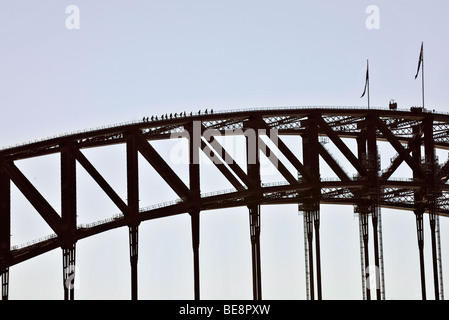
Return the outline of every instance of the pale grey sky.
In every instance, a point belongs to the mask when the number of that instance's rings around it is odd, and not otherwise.
[[[193,111],[208,108],[220,110],[254,107],[305,106],[366,106],[366,99],[360,99],[365,79],[366,59],[370,61],[371,106],[387,107],[390,99],[395,99],[402,109],[421,104],[421,82],[415,78],[421,41],[425,47],[426,106],[439,112],[449,112],[449,64],[447,60],[449,49],[448,3],[444,0],[420,1],[348,1],[201,1],[197,0],[143,1],[6,1],[0,3],[0,104],[2,109],[0,145],[8,145],[51,135],[132,120],[168,112]],[[201,217],[201,296],[206,299],[252,299],[248,210],[237,208],[204,213]],[[141,224],[139,250],[139,297],[143,299],[193,299],[193,274],[189,216],[181,216]],[[262,207],[262,278],[264,298],[305,299],[302,221],[295,206]],[[351,207],[322,206],[322,251],[323,297],[327,299],[361,299],[358,223]],[[122,228],[80,241],[77,245],[78,287],[76,297],[80,299],[128,299],[130,295],[130,271],[127,228]],[[414,215],[409,212],[382,210],[387,299],[417,299],[421,298]],[[62,252],[58,249],[10,269],[10,299],[62,299]],[[14,189],[13,201],[12,242],[18,244],[51,233],[31,206]],[[56,209],[59,205],[57,157],[22,161],[19,165]],[[78,178],[85,184],[79,194],[79,223],[110,217],[118,211],[81,171]],[[105,150],[91,150],[86,153],[120,195],[125,191],[124,148],[118,146]],[[142,206],[174,199],[174,194],[161,184],[148,165],[141,169],[147,180],[142,183]],[[80,11],[80,29],[66,29],[66,7],[76,5]],[[379,10],[379,29],[368,29],[366,8],[374,4]],[[448,271],[446,240],[449,234],[449,225],[442,218],[443,268]],[[205,172],[203,192],[227,188],[207,179]],[[433,297],[431,265],[427,264],[428,296]],[[430,242],[428,238],[425,256],[430,263]],[[169,147],[160,145],[162,151],[169,155]],[[426,218],[426,238],[430,232]],[[103,161],[109,155],[114,161]],[[444,279],[448,284],[449,272]]]

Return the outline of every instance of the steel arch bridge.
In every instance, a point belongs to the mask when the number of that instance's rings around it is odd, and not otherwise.
[[[65,299],[74,299],[74,287],[67,284],[73,280],[77,241],[118,227],[128,227],[131,269],[131,299],[137,299],[138,227],[142,221],[189,213],[191,221],[194,273],[194,298],[200,300],[199,253],[199,221],[201,211],[244,206],[249,209],[253,286],[253,299],[262,300],[260,254],[260,206],[268,204],[297,204],[304,218],[307,299],[321,299],[320,228],[320,203],[352,205],[359,218],[360,234],[362,289],[364,299],[384,299],[381,206],[412,211],[416,218],[417,241],[420,257],[422,298],[426,300],[423,245],[423,216],[428,213],[431,232],[435,299],[443,299],[443,292],[439,234],[439,216],[449,216],[449,160],[440,163],[436,153],[438,149],[449,149],[449,115],[423,109],[398,110],[390,109],[347,107],[297,107],[210,112],[185,113],[146,117],[138,121],[62,135],[0,149],[0,269],[2,277],[2,299],[8,299],[10,267],[54,249],[61,248],[63,255],[63,286]],[[54,232],[54,234],[23,246],[11,246],[11,182],[22,193]],[[121,212],[97,223],[80,225],[77,221],[77,164],[81,165]],[[19,160],[57,153],[60,157],[60,175],[61,207],[59,213],[24,175],[15,163]],[[83,149],[100,147],[115,144],[126,145],[127,200],[123,200],[83,153]],[[171,202],[146,208],[139,208],[139,181],[138,168],[140,154],[167,183],[180,198]],[[170,164],[150,145],[151,140],[186,139],[188,143],[188,185],[175,173]],[[201,194],[199,154],[205,154],[235,189],[215,193]],[[244,137],[246,152],[246,168],[239,165],[221,143],[218,136],[231,135]],[[260,153],[265,154],[285,180],[279,183],[261,183]],[[369,259],[369,236],[370,220],[373,232],[374,264],[379,269],[377,287],[371,290],[367,286]],[[381,170],[381,156],[378,145],[382,141],[390,145],[395,153],[388,167]],[[301,137],[302,158],[289,148],[282,138],[287,135]],[[326,142],[332,143],[357,174],[350,175],[326,146]],[[321,178],[320,161],[325,161],[337,178]],[[411,176],[395,178],[394,174],[402,163],[410,169]],[[352,150],[347,144],[348,138],[355,142],[357,150]],[[294,168],[294,173],[286,167],[286,161]]]

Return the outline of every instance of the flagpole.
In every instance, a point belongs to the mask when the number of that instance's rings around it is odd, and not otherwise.
[[[424,101],[424,49],[423,49],[422,50],[422,96],[423,106],[422,104],[423,109],[425,108]],[[422,41],[422,48],[423,48],[423,43]]]
[[[424,104],[425,100],[424,102],[424,60],[423,56],[424,56],[423,50],[424,52],[423,45],[423,41],[421,45],[421,46],[419,59],[417,73],[415,76],[415,80],[416,79],[420,71],[422,64],[422,106],[423,110],[425,106]]]
[[[368,84],[367,91],[368,105],[368,109],[370,109],[370,95],[369,86],[370,88],[369,83],[369,77],[368,75],[367,82],[368,80],[367,86]],[[367,72],[369,75],[369,63],[367,58]]]
[[[367,62],[366,77],[364,90],[360,98],[362,98],[366,95],[365,94],[367,90],[368,105],[368,109],[370,108],[370,104],[369,87],[369,63],[367,58]]]

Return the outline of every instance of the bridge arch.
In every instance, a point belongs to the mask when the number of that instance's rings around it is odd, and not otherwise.
[[[247,206],[249,213],[253,293],[253,299],[262,299],[260,256],[260,206],[272,204],[298,204],[304,219],[305,251],[308,285],[307,295],[311,299],[321,299],[320,222],[320,204],[344,204],[353,206],[359,219],[364,299],[384,298],[381,220],[381,207],[413,211],[416,217],[416,230],[420,255],[422,296],[426,299],[423,247],[423,217],[428,214],[432,237],[433,280],[436,300],[443,297],[439,235],[439,217],[448,215],[446,182],[449,177],[449,161],[439,160],[436,151],[449,149],[448,129],[449,115],[432,112],[423,109],[399,110],[329,107],[252,109],[191,114],[183,113],[147,118],[137,121],[58,136],[0,149],[0,268],[2,272],[2,297],[8,297],[10,267],[56,248],[63,248],[64,285],[75,276],[69,267],[76,264],[76,241],[116,228],[127,227],[129,232],[129,247],[131,266],[131,298],[137,299],[137,267],[139,247],[139,226],[144,221],[188,213],[191,220],[195,298],[200,299],[199,254],[200,237],[199,228],[201,212],[209,210]],[[10,244],[11,208],[11,184],[15,185],[53,231],[51,236],[20,246]],[[61,208],[56,210],[16,165],[17,161],[51,154],[59,156]],[[108,219],[81,225],[77,220],[77,173],[80,165],[118,209]],[[120,196],[85,155],[84,150],[122,144],[126,159],[126,194]],[[148,163],[177,195],[177,199],[148,207],[139,205],[139,161]],[[187,179],[178,175],[167,160],[151,145],[150,141],[184,139],[188,157],[188,172]],[[200,175],[201,167],[200,155],[207,157],[233,188],[209,193],[202,191]],[[246,160],[244,165],[238,163],[231,152],[221,144],[219,137],[226,135],[243,137]],[[284,180],[277,182],[264,182],[261,178],[260,155],[264,155]],[[374,290],[367,289],[369,259],[373,254],[379,273],[379,286]],[[382,142],[388,144],[396,155],[384,162],[379,146]],[[289,137],[298,137],[300,157],[284,141]],[[73,299],[75,290],[68,285],[64,286],[65,299]],[[410,175],[402,177],[395,176],[401,166],[406,166]],[[333,178],[322,177],[323,163],[332,171]],[[374,254],[368,251],[371,239],[374,243]],[[331,153],[332,148],[341,155],[337,158]],[[372,240],[369,234],[372,227]]]

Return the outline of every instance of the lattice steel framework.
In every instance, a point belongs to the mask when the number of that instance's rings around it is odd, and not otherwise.
[[[407,110],[390,110],[355,108],[297,108],[259,109],[197,114],[185,113],[147,118],[140,121],[64,135],[6,148],[0,150],[0,269],[2,277],[2,299],[8,299],[10,267],[56,248],[63,250],[64,299],[74,299],[73,285],[76,244],[79,240],[114,228],[128,227],[131,269],[131,299],[137,299],[138,227],[143,221],[187,213],[191,216],[195,300],[200,298],[199,248],[200,242],[200,212],[213,209],[246,206],[249,211],[254,299],[262,299],[260,252],[260,213],[262,205],[296,203],[304,215],[308,290],[307,296],[311,299],[322,299],[320,248],[320,203],[353,205],[360,221],[363,297],[371,300],[371,294],[378,299],[385,299],[380,207],[404,209],[415,213],[417,225],[418,248],[420,255],[422,298],[426,299],[423,246],[423,216],[428,213],[431,228],[435,299],[443,298],[439,232],[439,217],[449,215],[448,181],[449,177],[449,160],[440,164],[436,154],[436,149],[449,149],[449,115],[431,112],[418,108]],[[55,233],[42,240],[23,246],[11,246],[11,182],[25,196]],[[103,221],[87,225],[77,224],[77,164],[81,165],[114,203],[121,213]],[[61,190],[61,209],[57,212],[14,163],[19,160],[49,154],[60,154]],[[83,153],[84,149],[114,144],[126,144],[127,182],[127,201],[121,198]],[[169,185],[180,198],[172,202],[147,208],[139,208],[139,154],[143,157]],[[183,181],[150,143],[152,140],[186,138],[189,143],[189,185]],[[199,153],[204,152],[235,189],[209,194],[201,194]],[[241,167],[215,137],[222,135],[239,135],[245,137],[247,166]],[[259,153],[264,153],[286,180],[279,183],[265,184],[261,182]],[[380,279],[374,291],[366,287],[367,276],[370,220],[372,224],[374,248],[374,263],[378,270]],[[387,142],[396,153],[387,168],[380,170],[381,155],[378,148],[378,141]],[[295,154],[282,139],[286,135],[302,137],[302,158]],[[330,141],[357,174],[350,176],[325,144]],[[325,161],[337,178],[327,179],[321,177],[320,161]],[[413,174],[400,179],[392,177],[402,163],[408,166]],[[355,141],[357,150],[352,150],[346,143],[346,138]],[[277,155],[281,155],[296,171],[290,171]]]

